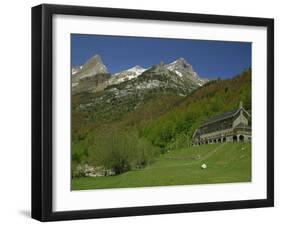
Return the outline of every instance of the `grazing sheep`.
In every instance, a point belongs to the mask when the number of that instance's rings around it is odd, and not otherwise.
[[[201,169],[206,169],[207,167],[207,165],[205,163],[201,165]]]

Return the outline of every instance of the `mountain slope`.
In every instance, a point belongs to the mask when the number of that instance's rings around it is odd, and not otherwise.
[[[240,100],[246,109],[251,112],[251,70],[245,70],[242,74],[231,79],[227,80],[219,80],[213,81],[204,85],[193,92],[188,96],[177,106],[157,119],[147,123],[142,127],[140,129],[140,136],[143,136],[150,140],[153,144],[160,147],[164,150],[166,150],[177,144],[183,142],[181,141],[188,142],[191,138],[193,133],[198,126],[210,117],[216,115],[238,108]]]
[[[188,95],[202,85],[198,82],[199,76],[194,72],[191,66],[187,68],[187,63],[182,59],[180,59],[170,65],[159,64],[146,69],[139,66],[134,67],[111,76],[107,73],[100,73],[104,70],[91,69],[96,72],[99,71],[99,73],[76,80],[72,83],[72,92],[73,96],[72,101],[72,105],[73,113],[77,113],[77,115],[83,115],[85,122],[87,118],[92,122],[96,122],[100,120],[110,121],[115,120],[130,112],[132,112],[139,108],[145,103],[151,99],[158,98],[162,95],[171,96],[177,95],[179,98]],[[89,65],[100,66],[102,61],[101,61],[100,57],[94,57],[94,60],[90,60],[90,62],[94,61],[96,63],[87,63],[82,67],[81,71],[77,73],[77,76],[84,75],[84,70],[88,71]],[[179,76],[178,71],[182,72],[184,76]]]
[[[201,86],[207,82],[209,80],[200,78],[198,74],[194,71],[192,65],[186,62],[187,61],[183,58],[179,58],[179,59],[165,66],[168,70],[175,72],[178,76],[184,79],[188,79],[200,86]]]
[[[243,104],[247,110],[251,110],[251,70],[246,70],[240,75],[228,80],[222,80],[212,81],[198,88],[191,91],[190,95],[184,96],[179,95],[171,88],[161,89],[155,88],[152,93],[147,92],[150,88],[143,92],[132,91],[132,94],[126,95],[124,87],[136,87],[141,84],[150,84],[153,79],[157,79],[165,84],[166,78],[172,84],[176,84],[178,75],[165,69],[162,65],[148,70],[135,79],[107,88],[103,91],[95,93],[90,93],[84,92],[73,95],[72,104],[72,138],[73,152],[80,163],[84,161],[90,161],[89,156],[94,159],[94,145],[96,137],[102,136],[105,139],[113,131],[128,131],[128,133],[136,132],[140,137],[150,141],[154,146],[159,147],[164,151],[187,144],[194,130],[204,121],[212,115],[219,114],[237,108],[239,101],[243,101]]]
[[[200,86],[188,78],[182,78],[175,73],[169,70],[164,65],[156,65],[145,71],[141,74],[134,78],[120,83],[103,87],[108,82],[106,81],[100,83],[96,80],[100,75],[102,79],[110,78],[104,74],[99,74],[92,77],[83,79],[77,87],[73,87],[72,110],[78,114],[83,114],[85,118],[91,118],[91,121],[96,122],[102,120],[108,121],[115,120],[130,112],[134,111],[151,99],[158,98],[163,95],[172,96],[184,97]],[[94,88],[96,92],[89,92],[89,90],[93,90]],[[81,90],[87,90],[87,92],[81,92]],[[93,85],[95,80],[96,82],[95,86]]]

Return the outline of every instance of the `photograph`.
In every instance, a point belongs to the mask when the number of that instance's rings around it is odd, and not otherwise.
[[[150,10],[125,7],[113,8],[92,6],[43,4],[32,7],[32,71],[32,100],[31,205],[31,218],[41,221],[57,221],[197,212],[270,207],[274,205],[274,18],[256,17],[247,14],[238,16],[216,12],[206,14],[198,12],[168,11],[158,9]]]
[[[252,179],[252,130],[251,126],[252,110],[252,43],[226,40],[204,40],[104,35],[71,33],[70,37],[71,41],[71,67],[70,71],[71,81],[71,190],[107,189],[164,186],[181,186],[226,183],[251,183]]]

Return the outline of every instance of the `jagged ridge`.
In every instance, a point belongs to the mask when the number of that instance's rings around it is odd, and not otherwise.
[[[147,72],[146,75],[150,73],[150,79],[144,84],[137,84],[135,81],[136,89],[140,89],[141,86],[143,89],[164,88],[164,89],[173,87],[174,90],[178,89],[182,91],[176,93],[183,95],[204,84],[209,80],[200,78],[198,74],[193,70],[192,65],[186,62],[184,58],[180,58],[172,63],[166,65],[162,63],[153,66],[147,69],[140,67],[142,66],[137,65],[131,68],[114,74],[110,76],[106,67],[103,63],[99,55],[95,55],[84,64],[81,66],[72,67],[72,85],[74,93],[86,91],[91,92],[98,92],[112,86],[116,87],[119,84],[126,83],[131,80],[137,80],[139,76]],[[166,83],[163,83],[164,76],[165,78]],[[165,84],[169,81],[172,84]],[[143,79],[139,79],[139,81],[143,81]],[[134,87],[129,86],[130,89]],[[155,77],[151,77],[152,74]],[[162,77],[162,79],[158,79]]]

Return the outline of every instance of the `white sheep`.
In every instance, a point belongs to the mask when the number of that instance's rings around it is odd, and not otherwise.
[[[201,169],[206,169],[207,167],[207,165],[205,163],[201,165]]]

